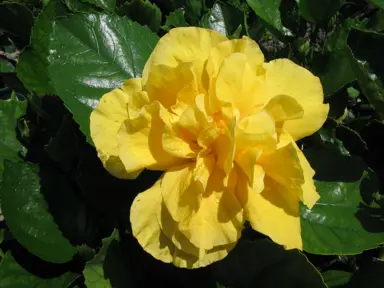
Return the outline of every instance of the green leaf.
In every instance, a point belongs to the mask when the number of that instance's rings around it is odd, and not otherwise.
[[[115,10],[116,6],[116,0],[81,0],[84,2],[89,3],[109,12],[113,12]]]
[[[221,3],[222,2],[217,2],[208,13],[203,16],[199,26],[214,30],[227,36],[231,36],[236,30],[240,25],[240,29],[244,19],[244,14],[240,11],[229,5]]]
[[[0,58],[0,73],[10,73],[15,72],[15,67],[7,60]]]
[[[46,261],[56,263],[64,263],[70,261],[76,252],[76,250],[62,234],[56,225],[53,218],[49,212],[49,208],[42,193],[42,186],[39,174],[39,166],[21,162],[17,163],[5,162],[5,166],[3,178],[0,188],[0,192],[4,216],[7,222],[8,227],[14,236],[28,251]]]
[[[384,30],[384,10],[380,10],[375,13],[374,13],[367,24],[367,28],[378,32],[383,32]]]
[[[347,90],[347,92],[350,98],[357,99],[360,95],[360,91],[356,89],[353,87],[348,87]]]
[[[147,25],[153,32],[158,32],[161,24],[162,14],[160,10],[156,4],[152,4],[149,0],[132,0],[129,2],[127,2],[119,9],[132,20],[137,22],[142,25]]]
[[[16,130],[18,117],[19,118],[25,113],[27,105],[27,101],[20,101],[16,100],[14,94],[10,100],[0,100],[0,162],[0,183],[2,178],[3,164],[3,160],[5,159],[16,162],[20,160],[18,154],[22,147],[20,143],[17,138]]]
[[[230,254],[221,261],[212,265],[213,272],[216,280],[221,284],[231,287],[241,288],[256,287],[260,288],[273,287],[310,287],[315,288],[319,287],[326,288],[319,273],[311,264],[304,255],[296,250],[285,251],[283,247],[278,245],[267,239],[263,239],[251,242],[246,240],[241,240]]]
[[[120,287],[132,287],[132,281],[128,271],[126,269],[125,264],[125,260],[123,256],[122,251],[117,240],[117,231],[116,229],[110,237],[103,239],[102,247],[93,260],[92,260],[87,263],[83,272],[87,288],[97,288],[101,287],[105,288]]]
[[[154,34],[147,28],[139,25],[124,17],[122,18],[114,15],[92,14],[76,14],[70,17],[57,19],[54,23],[54,28],[49,47],[51,54],[49,58],[50,64],[48,71],[58,95],[61,97],[67,107],[73,114],[76,121],[91,144],[91,139],[89,133],[89,121],[90,113],[103,95],[112,89],[120,87],[124,80],[136,77],[140,77],[145,63],[158,40],[158,36]]]
[[[371,215],[371,208],[364,205],[363,197],[370,197],[379,190],[377,185],[372,182],[374,175],[370,175],[364,162],[358,157],[343,156],[335,152],[324,150],[304,150],[306,157],[315,171],[315,185],[321,198],[311,210],[301,204],[301,219],[303,246],[305,251],[315,254],[358,254],[365,250],[373,248],[384,242],[384,223]]]
[[[374,5],[379,8],[384,9],[384,0],[368,0],[368,2],[372,3]]]
[[[383,83],[377,74],[373,73],[369,66],[367,62],[361,62],[357,59],[353,57],[350,58],[352,68],[356,76],[361,90],[371,105],[376,111],[380,116],[381,119],[384,119],[384,87]]]
[[[313,73],[320,78],[323,88],[325,97],[329,96],[343,87],[348,84],[354,81],[356,77],[352,69],[350,62],[351,54],[349,48],[345,48],[341,50],[336,50],[327,54],[322,55],[316,62],[317,65],[312,68]]]
[[[184,7],[186,12],[185,15],[187,21],[193,26],[197,26],[200,20],[203,7],[202,6],[202,2],[204,1],[198,0],[185,0],[179,2],[184,2],[182,7]]]
[[[166,31],[168,31],[173,28],[178,27],[186,27],[190,25],[186,22],[184,14],[186,13],[181,9],[178,9],[174,11],[173,11],[167,16],[166,17],[166,21],[163,27],[162,25],[162,28]]]
[[[303,18],[310,22],[318,24],[327,24],[331,18],[335,15],[341,6],[342,2],[341,0],[324,0],[320,1],[312,0],[298,0],[300,14],[304,17]]]
[[[23,47],[29,43],[30,35],[33,24],[34,19],[31,11],[25,6],[21,4],[17,3],[5,2],[0,4],[0,29],[5,31],[16,37],[21,42],[19,46]]]
[[[283,26],[279,9],[281,0],[246,0],[249,5],[259,17],[276,29],[284,34],[287,34],[287,29]]]
[[[380,116],[384,120],[384,86],[382,80],[384,77],[384,73],[382,51],[384,51],[384,35],[375,32],[357,29],[352,29],[348,39],[348,44],[352,51],[354,56],[350,59],[352,68],[357,77],[358,82],[361,90],[372,106]]]
[[[335,288],[339,287],[340,288],[342,287],[349,282],[352,276],[352,273],[338,270],[328,270],[322,274],[324,281],[329,288]]]
[[[90,10],[95,10],[93,5],[92,5],[89,3],[83,2],[80,0],[63,0],[66,5],[71,11],[78,12],[90,12]]]
[[[45,288],[66,288],[76,280],[80,275],[70,272],[68,272],[59,276],[55,278],[47,279],[38,277],[30,273],[23,268],[13,257],[10,251],[5,254],[5,255],[0,264],[0,288],[28,288],[32,287]]]
[[[48,94],[52,95],[57,93],[56,92],[51,83],[48,73],[47,68],[49,64],[47,59],[49,51],[49,36],[53,28],[53,22],[55,18],[66,14],[66,8],[60,0],[52,0],[44,9],[38,17],[32,30],[31,45],[24,50],[21,54],[16,69],[17,75],[25,87],[30,91],[41,95]]]
[[[348,39],[348,45],[351,49],[354,55],[358,60],[362,61],[366,61],[369,65],[370,69],[381,78],[384,79],[384,59],[382,56],[382,51],[384,51],[384,35],[376,32],[365,30],[357,29],[353,28],[350,33]]]
[[[347,45],[347,43],[348,37],[352,28],[357,28],[363,26],[363,22],[359,22],[359,21],[355,19],[348,18],[343,21],[341,25],[328,36],[325,40],[325,46],[326,50],[330,52],[339,51],[344,50]]]

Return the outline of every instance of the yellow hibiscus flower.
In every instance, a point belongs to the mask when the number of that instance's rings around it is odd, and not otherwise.
[[[257,43],[247,37],[230,41],[223,35],[215,31],[194,27],[174,29],[160,39],[145,66],[142,79],[128,79],[121,87],[104,95],[91,115],[91,135],[101,160],[108,171],[118,178],[133,179],[144,169],[166,171],[154,186],[138,195],[132,205],[130,215],[133,234],[145,251],[160,260],[180,267],[193,268],[202,267],[224,258],[235,245],[247,220],[255,230],[263,233],[287,249],[302,248],[299,208],[299,200],[311,208],[319,198],[312,180],[314,172],[294,141],[314,133],[321,127],[326,119],[329,109],[323,102],[322,86],[318,78],[305,69],[286,59],[280,59],[265,63],[263,55]]]

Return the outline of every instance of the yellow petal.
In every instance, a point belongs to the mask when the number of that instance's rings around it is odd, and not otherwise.
[[[147,81],[144,87],[148,94],[151,101],[159,101],[165,108],[169,109],[179,101],[189,105],[194,104],[194,101],[199,92],[197,80],[194,73],[194,68],[192,63],[188,62],[189,63],[181,63],[177,66],[175,68],[164,65],[153,66],[149,72]]]
[[[297,65],[288,59],[280,59],[264,64],[265,72],[265,85],[259,92],[266,100],[278,95],[287,95],[295,98],[304,111],[303,117],[301,119],[285,121],[284,128],[295,140],[297,140],[310,135],[317,131],[322,126],[326,119],[328,114],[329,108],[329,104],[323,104],[323,90],[319,79],[306,69]]]
[[[256,193],[252,188],[248,186],[246,176],[239,172],[239,183],[236,191],[239,201],[243,205],[246,217],[253,229],[270,237],[275,242],[279,244],[284,245],[286,249],[302,249],[302,244],[300,218],[299,205],[298,199],[293,197],[283,197],[289,193],[285,188],[272,180],[265,181],[266,188],[260,193]]]
[[[241,39],[235,39],[222,42],[216,46],[211,49],[206,65],[205,69],[207,74],[211,76],[215,76],[218,72],[221,65],[225,58],[229,56],[234,53],[242,53],[247,57],[247,61],[253,70],[256,72],[258,71],[264,62],[264,56],[258,44],[253,40],[246,36]]]
[[[191,269],[203,267],[220,260],[224,258],[235,245],[237,243],[232,243],[227,245],[214,247],[213,249],[205,250],[201,253],[201,249],[199,249],[190,242],[187,237],[178,230],[178,224],[173,220],[165,206],[162,205],[160,214],[157,214],[157,218],[160,228],[166,237],[171,240],[172,244],[168,244],[174,249],[173,258],[173,264],[178,267]]]
[[[255,192],[260,193],[264,188],[264,179],[265,173],[263,167],[255,163],[263,151],[258,149],[254,149],[250,148],[250,149],[240,151],[236,156],[236,162],[246,175],[249,181],[250,185]]]
[[[289,134],[284,131],[281,132],[279,139],[279,146],[283,147],[283,146],[291,144],[295,147],[300,165],[303,172],[304,178],[304,182],[301,186],[300,199],[310,210],[320,198],[320,196],[317,192],[314,184],[313,177],[315,174],[315,172],[310,165],[308,161],[303,153]]]
[[[277,137],[275,125],[275,121],[274,120],[269,113],[264,110],[261,110],[255,114],[251,115],[240,120],[235,132],[236,138],[236,146],[238,150],[251,148],[261,148],[265,149],[267,147],[274,149],[276,145],[277,141]]]
[[[276,95],[270,99],[263,109],[269,113],[274,119],[277,122],[296,119],[302,118],[304,113],[303,109],[300,105],[295,98],[285,95]]]
[[[162,138],[165,125],[169,125],[169,117],[168,112],[163,108],[159,102],[154,102],[144,108],[136,119],[128,119],[122,124],[118,133],[119,151],[119,156],[128,172],[133,172],[145,168],[156,170],[163,170],[186,161],[181,158],[175,157],[164,151],[162,144]]]
[[[245,55],[248,63],[251,69],[257,74],[258,70],[261,68],[264,61],[264,56],[261,51],[257,43],[251,39],[245,36],[241,39],[235,39],[222,42],[216,46],[211,49],[208,59],[204,68],[203,78],[203,82],[206,90],[210,92],[210,97],[209,102],[210,110],[214,112],[218,110],[220,106],[217,100],[215,91],[214,87],[217,75],[220,68],[225,58],[229,56],[234,53],[241,53]]]
[[[170,125],[165,125],[162,137],[162,146],[165,152],[173,156],[183,158],[192,158],[196,157],[197,153],[197,145],[188,141],[190,139],[185,139],[185,137],[181,137],[178,135],[178,131],[177,127],[173,127]]]
[[[90,118],[90,126],[91,136],[98,152],[98,154],[104,166],[110,173],[116,177],[126,179],[133,179],[137,177],[140,172],[137,170],[127,172],[122,162],[119,157],[119,151],[117,134],[122,124],[128,117],[128,110],[127,108],[129,99],[135,98],[134,94],[141,90],[140,79],[130,79],[124,83],[122,89],[116,89],[104,95],[97,106],[92,112]]]
[[[244,219],[243,210],[234,193],[234,191],[237,181],[237,176],[234,169],[229,175],[226,186],[224,186],[225,173],[220,169],[215,169],[212,173],[209,179],[206,190],[200,202],[198,209],[194,214],[190,213],[185,218],[180,221],[179,226],[180,231],[189,239],[191,243],[200,249],[213,249],[218,246],[228,245],[236,242],[240,237],[243,227]]]
[[[258,99],[256,92],[261,82],[251,68],[251,67],[247,61],[246,55],[241,53],[233,53],[224,60],[223,63],[218,72],[215,87],[216,87],[215,91],[217,99],[222,102],[232,103],[234,107],[240,112],[241,117],[248,116],[255,106],[262,104]]]
[[[299,161],[298,155],[293,143],[288,144],[288,145],[281,147],[274,151],[263,153],[257,160],[257,164],[262,166],[266,174],[275,181],[284,186],[288,189],[300,189],[301,185],[305,182],[304,177],[303,171]]]
[[[240,236],[243,224],[242,209],[234,194],[234,187],[238,177],[234,174],[230,175],[229,183],[227,187],[223,187],[224,172],[212,171],[214,163],[214,158],[205,158],[196,164],[196,166],[183,166],[166,172],[161,184],[164,204],[174,221],[178,223],[178,230],[185,235],[192,244],[199,249],[199,257],[201,258],[200,252],[203,251],[213,249],[217,246],[227,245],[236,242]]]
[[[191,217],[190,214],[194,214],[199,208],[200,202],[205,192],[208,180],[215,164],[213,155],[203,158],[198,158],[195,163],[189,163],[169,169],[164,175],[161,185],[163,189],[163,199],[164,203],[174,220],[178,222],[185,218]]]
[[[197,78],[201,78],[204,63],[208,56],[210,49],[220,43],[227,40],[225,36],[215,31],[196,27],[179,27],[171,30],[164,36],[160,39],[145,66],[143,73],[143,85],[144,87],[148,79],[148,76],[153,67],[159,65],[165,65],[171,67],[175,67],[179,65],[179,63],[191,62],[194,66]]]
[[[171,168],[165,173],[161,184],[162,188],[163,201],[167,209],[175,221],[179,221],[184,218],[186,214],[193,213],[198,209],[203,192],[198,184],[192,179],[193,177],[192,172],[195,166],[191,163]]]
[[[161,194],[160,181],[158,181],[149,189],[137,195],[130,209],[130,220],[133,234],[143,248],[147,252],[157,259],[167,263],[173,262],[174,246],[172,243],[161,231],[158,221],[157,216],[160,212],[161,206]]]
[[[220,260],[224,258],[235,245],[235,243],[223,246],[218,246],[213,249],[209,250],[200,258],[198,257],[199,249],[192,245],[186,237],[177,230],[177,224],[170,216],[161,201],[162,197],[161,195],[160,180],[155,185],[146,191],[137,195],[131,207],[130,218],[132,229],[132,233],[146,252],[150,254],[157,259],[167,263],[172,263],[177,267],[190,269],[203,267]]]
[[[176,125],[186,133],[188,133],[187,137],[196,140],[201,131],[202,131],[207,124],[206,118],[203,112],[199,109],[197,105],[193,105],[186,108]]]
[[[216,139],[213,145],[217,156],[217,166],[222,169],[223,169],[226,174],[229,174],[229,171],[232,169],[236,146],[235,145],[235,138],[236,118],[232,118],[234,119],[229,120],[227,124],[223,124],[220,128],[221,128],[221,133]]]

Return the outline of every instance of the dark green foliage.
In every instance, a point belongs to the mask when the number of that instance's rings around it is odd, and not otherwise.
[[[0,2],[0,281],[0,288],[55,287],[107,288],[118,287],[240,287],[383,287],[384,201],[383,191],[384,167],[384,52],[384,0],[352,0],[228,0],[8,0]],[[125,79],[141,76],[145,64],[160,37],[174,27],[197,26],[217,30],[231,39],[247,36],[257,41],[265,55],[266,61],[278,58],[289,58],[318,76],[323,86],[325,102],[330,104],[329,116],[322,129],[298,143],[315,171],[315,185],[322,199],[311,209],[301,205],[301,220],[304,251],[288,251],[247,227],[238,244],[228,257],[209,267],[193,270],[179,269],[156,260],[144,251],[131,234],[129,216],[130,206],[136,195],[152,186],[162,173],[145,171],[135,180],[120,180],[111,176],[101,165],[89,134],[89,115],[104,93],[120,86]]]

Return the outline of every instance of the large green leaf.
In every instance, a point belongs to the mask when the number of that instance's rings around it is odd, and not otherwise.
[[[97,288],[101,287],[105,288],[120,287],[133,287],[131,278],[128,271],[126,270],[125,261],[121,249],[117,240],[117,232],[116,229],[110,237],[103,239],[103,244],[100,250],[93,260],[92,260],[87,263],[83,272],[87,288]]]
[[[57,19],[54,23],[54,29],[50,37],[50,64],[48,71],[58,95],[62,98],[65,104],[73,114],[81,129],[91,143],[89,128],[89,117],[92,110],[97,104],[102,95],[111,90],[120,86],[124,80],[135,77],[140,77],[145,63],[159,38],[147,28],[139,25],[126,18],[113,15],[92,13],[90,14],[76,14],[70,17]]]
[[[13,163],[9,162],[5,162],[5,166],[3,180],[0,187],[0,191],[3,213],[9,228],[16,239],[29,251],[44,260],[55,263],[64,263],[71,260],[76,250],[62,234],[55,223],[53,218],[49,212],[49,208],[42,193],[43,189],[39,172],[39,166],[23,162]]]
[[[213,6],[209,12],[204,15],[200,23],[200,26],[206,28],[214,30],[219,32],[227,36],[231,36],[238,28],[241,31],[243,20],[244,22],[244,13],[229,5],[218,2],[213,5]]]
[[[276,244],[267,239],[252,241],[241,240],[230,254],[221,261],[213,265],[213,270],[216,280],[227,287],[245,288],[256,287],[260,288],[275,287],[283,287],[287,288],[294,287],[310,287],[315,288],[326,287],[322,280],[321,276],[304,255],[296,250],[285,251],[283,247]]]
[[[367,24],[367,28],[378,32],[383,32],[384,30],[384,10],[381,10],[380,8],[380,10],[373,14],[370,18]]]
[[[352,56],[350,59],[351,66],[356,76],[361,90],[371,105],[376,111],[380,116],[381,119],[384,119],[384,86],[382,81],[377,74],[372,71],[369,66],[367,62],[362,62]]]
[[[367,172],[365,164],[359,157],[344,156],[337,153],[325,150],[303,150],[315,172],[315,185],[321,197],[313,208],[309,209],[301,204],[301,218],[303,245],[305,251],[316,254],[358,254],[365,250],[373,248],[384,242],[384,223],[371,215],[371,208],[363,204],[363,198],[368,198],[378,191],[374,176]]]
[[[66,273],[57,277],[45,279],[34,275],[25,270],[14,258],[11,253],[12,252],[7,252],[2,260],[0,264],[0,288],[28,288],[32,287],[45,288],[66,288],[76,280],[80,275],[70,272]]]
[[[82,2],[81,0],[63,0],[66,5],[71,11],[78,12],[90,12],[91,10],[95,10],[96,7],[91,4],[86,2]]]
[[[313,72],[320,78],[323,88],[325,96],[329,96],[346,85],[352,82],[356,79],[355,73],[353,71],[350,62],[351,52],[346,46],[343,50],[336,50],[327,54],[323,55],[318,59],[317,64],[313,69]]]
[[[17,119],[25,113],[27,105],[27,101],[18,101],[13,94],[13,96],[10,100],[0,100],[0,157],[0,161],[3,159],[7,159],[12,161],[16,161],[19,159],[18,154],[22,146],[17,139],[16,135]]]
[[[313,0],[298,0],[299,4],[299,9],[300,13],[307,21],[319,24],[326,24],[330,20],[332,16],[334,16],[339,9],[342,3],[342,0],[323,0],[319,1]]]
[[[174,11],[173,11],[168,15],[166,17],[166,21],[162,29],[168,31],[173,28],[178,27],[185,27],[189,26],[185,19],[185,11],[181,10],[183,9],[178,9]]]
[[[15,71],[15,69],[13,65],[7,60],[0,58],[0,74],[3,73],[11,73]]]
[[[281,32],[285,34],[287,30],[288,29],[284,28],[282,23],[280,11],[279,9],[281,0],[246,0],[249,5],[259,17],[276,29]]]
[[[17,124],[17,119],[25,113],[27,105],[27,101],[19,101],[15,99],[15,95],[12,93],[12,98],[8,100],[0,100],[0,162],[0,184],[4,167],[3,161],[6,159],[15,162],[19,160],[18,154],[22,147],[20,143],[17,138],[16,130]]]
[[[367,0],[379,8],[384,9],[384,0]]]
[[[55,94],[56,92],[51,83],[51,81],[48,76],[47,68],[49,64],[47,59],[49,51],[49,36],[53,28],[53,22],[55,18],[65,15],[66,11],[66,8],[60,0],[52,0],[44,9],[38,17],[32,30],[31,45],[24,50],[20,55],[18,63],[16,67],[17,75],[24,85],[30,92],[34,92],[38,94]]]
[[[148,26],[153,32],[158,32],[161,24],[162,14],[159,8],[154,4],[147,0],[131,0],[130,2],[126,2],[119,10],[122,11],[126,15],[132,20],[138,22],[139,24]]]
[[[80,0],[87,3],[89,3],[96,6],[101,8],[107,11],[112,12],[115,10],[116,6],[116,0]]]
[[[352,273],[338,270],[328,270],[322,274],[324,281],[327,285],[330,288],[340,288],[347,284],[350,280],[352,276]]]
[[[358,29],[352,29],[348,39],[348,44],[352,51],[354,57],[350,58],[352,68],[356,76],[362,91],[370,103],[380,116],[384,120],[384,86],[382,80],[384,77],[384,73],[382,51],[384,51],[384,35],[376,32],[360,30]]]
[[[384,51],[384,34],[379,33],[371,31],[353,28],[350,32],[348,39],[348,44],[352,51],[355,57],[360,60],[368,62],[370,67],[380,78],[384,79],[384,59],[382,56],[382,51]]]

